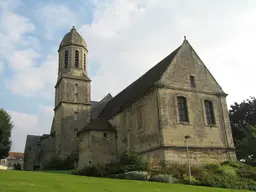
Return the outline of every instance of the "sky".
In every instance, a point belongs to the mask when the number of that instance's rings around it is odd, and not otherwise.
[[[256,33],[256,0],[198,0],[194,1],[188,0],[72,0],[0,0],[0,106],[10,113],[14,126],[12,133],[12,151],[23,152],[27,133],[39,135],[50,131],[53,116],[54,94],[54,86],[57,80],[58,54],[57,49],[63,37],[74,25],[79,33],[84,37],[89,49],[88,62],[89,76],[92,81],[92,99],[97,101],[103,98],[106,94],[110,93],[114,96],[179,46],[181,45],[185,36],[210,71],[214,76],[225,92],[229,94],[227,100],[229,106],[235,102],[240,102],[252,96],[256,96],[255,81],[256,59],[255,55]]]

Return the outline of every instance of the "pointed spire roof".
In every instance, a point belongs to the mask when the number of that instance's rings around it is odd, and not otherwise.
[[[66,34],[60,44],[59,49],[59,50],[64,47],[70,45],[74,45],[84,47],[86,49],[87,49],[87,45],[84,39],[77,31],[74,25],[71,30]]]

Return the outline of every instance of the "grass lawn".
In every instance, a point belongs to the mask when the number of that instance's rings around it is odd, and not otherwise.
[[[225,192],[246,191],[244,190],[236,190],[213,188],[201,187],[185,185],[172,184],[156,183],[139,181],[121,180],[100,178],[77,176],[72,175],[55,173],[43,172],[33,172],[19,171],[9,170],[1,171],[0,169],[0,192],[66,192],[77,192],[81,191],[96,192],[172,192],[216,192],[221,191]]]

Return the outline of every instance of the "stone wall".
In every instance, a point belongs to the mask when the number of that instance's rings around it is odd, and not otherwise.
[[[206,149],[200,148],[202,149],[197,149],[189,148],[189,155],[190,161],[192,165],[198,165],[210,163],[220,163],[229,160],[236,160],[236,156],[234,151],[223,149]],[[178,149],[165,149],[164,151],[165,157],[165,161],[169,163],[173,163],[173,162],[181,164],[188,164],[188,161],[187,154],[185,146],[182,150],[182,148]]]
[[[156,94],[155,90],[152,90],[143,95],[136,101],[130,105],[113,118],[110,122],[116,127],[118,136],[117,141],[117,150],[118,154],[122,153],[124,150],[129,149],[138,152],[142,152],[155,147],[160,146],[160,136],[158,123],[158,119]]]
[[[215,95],[208,95],[203,93],[197,92],[193,92],[169,89],[165,88],[159,88],[159,100],[161,123],[160,122],[161,129],[163,133],[163,144],[169,146],[184,146],[184,136],[188,134],[191,138],[189,140],[190,145],[194,146],[215,147],[234,147],[231,130],[228,117],[227,106],[225,102],[225,98],[221,98]],[[186,97],[187,101],[188,114],[189,118],[189,122],[185,123],[179,122],[178,115],[177,96],[182,96]],[[207,125],[206,121],[204,105],[204,100],[207,99],[213,102],[214,112],[216,123],[217,124],[213,126]]]
[[[111,163],[116,161],[116,135],[114,132],[104,131],[95,131],[91,130],[91,131],[82,132],[79,136],[79,156],[78,169],[81,169],[88,165],[92,164],[101,163],[105,164],[106,163]]]

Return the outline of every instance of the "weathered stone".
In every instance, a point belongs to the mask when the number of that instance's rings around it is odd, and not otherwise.
[[[129,93],[136,93],[133,98],[122,98],[106,96],[102,101],[96,103],[93,111],[92,106],[90,80],[87,72],[88,52],[86,43],[78,33],[73,28],[59,49],[59,64],[58,77],[56,85],[54,117],[51,131],[55,136],[53,149],[43,153],[43,157],[38,158],[39,150],[36,146],[27,156],[36,164],[41,163],[45,157],[49,156],[53,151],[63,158],[73,153],[79,153],[79,160],[78,165],[79,169],[90,164],[101,163],[110,163],[118,160],[121,153],[128,149],[138,152],[146,160],[157,157],[162,162],[177,162],[183,164],[188,164],[188,154],[191,164],[202,164],[236,159],[226,99],[226,95],[220,86],[206,67],[187,40],[176,50],[157,65],[146,77],[142,82],[145,89],[142,94],[139,90],[129,89]],[[116,132],[109,131],[104,127],[99,127],[95,130],[86,131],[78,135],[91,120],[101,117],[100,113],[106,109],[111,115],[106,115],[104,120],[109,121]],[[177,97],[179,96],[186,97],[188,122],[180,122]],[[206,116],[204,100],[209,100],[213,105],[213,111],[215,123],[208,125]],[[190,137],[187,141],[189,152],[187,155],[184,137],[189,135]],[[117,105],[109,107],[112,101],[116,101]],[[155,82],[149,81],[152,76]],[[128,93],[126,88],[122,93]],[[77,51],[79,58],[75,57]],[[66,57],[66,50],[69,54]]]

